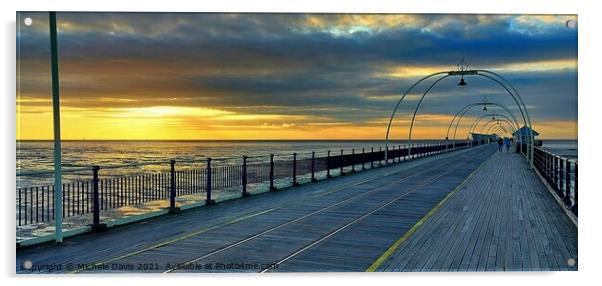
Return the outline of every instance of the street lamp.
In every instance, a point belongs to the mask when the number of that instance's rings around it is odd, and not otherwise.
[[[484,100],[484,104],[483,111],[487,111],[488,110],[487,107],[487,98],[485,95]]]
[[[461,75],[461,79],[459,83],[456,85],[463,87],[467,85],[467,84],[465,81],[463,76],[464,74],[468,69],[467,63],[466,65],[463,58],[462,59],[459,65],[458,66],[458,70],[459,70]]]

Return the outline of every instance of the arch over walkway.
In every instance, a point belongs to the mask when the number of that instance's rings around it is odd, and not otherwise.
[[[511,135],[517,130],[506,120],[500,120],[499,122],[491,121],[487,123],[481,128],[481,132],[483,132],[486,134],[490,134],[494,128],[494,127],[499,126],[499,127],[504,127],[504,126],[509,128],[509,131],[504,128],[504,131],[510,133]]]
[[[391,115],[386,132],[385,143],[385,161],[388,162],[388,142],[392,123],[397,110],[407,95],[420,83],[432,77],[443,75],[430,85],[426,91],[422,95],[415,109],[413,114],[408,137],[408,154],[411,155],[412,143],[412,135],[413,127],[416,115],[424,99],[431,89],[444,79],[454,76],[461,76],[463,80],[465,76],[480,76],[493,81],[503,88],[512,98],[519,109],[525,126],[527,126],[530,133],[527,154],[527,158],[530,163],[531,167],[533,167],[533,152],[534,146],[533,141],[531,120],[526,106],[522,98],[516,89],[505,78],[498,74],[488,70],[479,69],[477,70],[470,70],[448,71],[437,72],[426,76],[416,82],[406,90],[396,105]]]
[[[493,117],[498,116],[496,117],[504,119],[506,120],[512,125],[515,130],[519,130],[519,126],[514,125],[508,117],[503,114],[493,113],[489,113],[491,114],[486,114],[479,117],[472,123],[470,129],[469,127],[469,132],[473,132],[478,126],[482,120],[488,117]]]
[[[446,135],[446,138],[449,138],[449,132],[454,122],[456,122],[456,126],[455,129],[457,130],[459,123],[463,117],[466,113],[474,108],[474,107],[482,105],[490,105],[502,108],[502,109],[508,113],[512,119],[516,127],[520,126],[519,122],[518,121],[514,115],[508,108],[503,105],[496,103],[473,103],[465,106],[458,111],[454,116],[448,127]],[[458,119],[457,121],[455,120]]]
[[[476,128],[482,119],[489,117],[493,117],[497,116],[507,120],[514,129],[518,129],[519,127],[514,125],[509,117],[503,114],[495,113],[488,113],[490,114],[486,114],[479,117],[474,121],[469,129],[469,133],[474,132]],[[454,136],[453,139],[455,140],[458,127],[458,123],[454,132]]]

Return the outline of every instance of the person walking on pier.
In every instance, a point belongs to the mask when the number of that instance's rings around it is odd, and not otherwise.
[[[503,150],[503,146],[504,142],[502,138],[500,136],[497,141],[498,145],[498,152],[502,152]]]
[[[506,148],[506,152],[510,152],[511,143],[509,138],[507,137],[505,137],[504,140],[504,144]]]

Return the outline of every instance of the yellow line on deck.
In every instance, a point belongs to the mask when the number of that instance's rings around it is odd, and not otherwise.
[[[403,170],[397,170],[370,178],[354,183],[342,186],[326,191],[315,194],[299,201],[288,204],[284,204],[278,207],[269,209],[256,213],[249,214],[217,225],[212,226],[168,240],[133,252],[127,253],[117,257],[111,258],[102,262],[95,263],[87,267],[69,272],[71,274],[79,273],[79,272],[87,270],[91,268],[118,260],[133,256],[144,252],[170,244],[200,234],[225,226],[257,216],[274,211],[275,210],[305,201],[311,199],[327,195],[353,187],[391,175],[402,171]]]
[[[266,210],[257,213],[241,217],[234,220],[229,221],[225,223],[216,225],[206,228],[175,238],[171,240],[162,242],[139,250],[106,260],[106,261],[93,264],[95,266],[102,265],[113,261],[118,260],[142,253],[146,251],[164,246],[184,239],[189,238],[196,235],[231,224],[263,214],[274,210],[274,208]],[[92,265],[82,269],[79,269],[69,272],[71,274],[78,273],[85,270],[92,268]]]
[[[474,170],[453,190],[432,209],[424,216],[409,230],[404,234],[396,241],[380,256],[366,269],[366,272],[375,272],[396,250],[410,237],[431,217],[444,205],[446,201],[465,185],[470,178],[489,160],[489,158],[485,160]]]
[[[397,170],[382,174],[353,183],[337,187],[330,190],[329,191],[319,192],[299,201],[296,201],[288,204],[284,203],[278,207],[272,208],[256,213],[249,214],[217,225],[212,226],[190,233],[177,237],[173,239],[149,246],[142,249],[105,260],[105,261],[92,264],[87,267],[69,272],[71,274],[78,273],[93,268],[93,266],[97,266],[101,265],[129,257],[154,249],[200,234],[225,226],[257,216],[292,205],[300,203],[307,200],[325,196],[331,194],[372,181],[398,173],[408,169],[422,165],[430,161],[423,161],[414,166],[406,166],[400,170]],[[447,157],[448,158],[462,153],[455,153],[457,154],[452,154]]]

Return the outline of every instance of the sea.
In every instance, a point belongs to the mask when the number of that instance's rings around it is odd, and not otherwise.
[[[341,140],[265,141],[83,141],[62,141],[62,157],[63,167],[67,170],[64,177],[66,181],[77,180],[83,177],[89,179],[89,172],[69,172],[70,169],[89,168],[93,166],[110,167],[125,165],[135,165],[134,167],[120,168],[106,168],[105,176],[108,171],[113,175],[167,170],[169,160],[173,160],[185,162],[201,162],[208,157],[218,160],[222,158],[235,158],[240,159],[243,155],[252,156],[254,160],[269,160],[269,154],[274,153],[278,159],[298,152],[298,158],[308,158],[313,150],[319,156],[324,156],[329,149],[334,154],[339,154],[342,149],[346,155],[353,151],[357,153],[361,152],[362,148],[367,152],[372,149],[384,148],[384,140]],[[18,141],[16,155],[17,187],[24,187],[51,184],[53,179],[52,174],[45,174],[20,176],[27,173],[53,171],[53,141]],[[542,145],[557,154],[577,160],[577,140],[543,140]],[[408,141],[389,141],[390,148],[403,147]],[[414,144],[426,144],[443,143],[439,140],[415,140]]]

